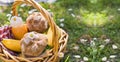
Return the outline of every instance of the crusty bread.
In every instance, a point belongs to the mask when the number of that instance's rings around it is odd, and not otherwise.
[[[39,12],[35,12],[29,16],[28,17],[26,20],[27,22],[27,24],[29,31],[35,31],[41,33],[45,32],[48,28],[48,23],[41,13]]]

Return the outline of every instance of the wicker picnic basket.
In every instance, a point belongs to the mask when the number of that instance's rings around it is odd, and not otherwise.
[[[2,51],[4,52],[0,53],[0,60],[4,61],[5,62],[59,62],[60,60],[59,53],[60,53],[64,54],[65,52],[66,47],[68,38],[68,34],[63,30],[57,26],[53,19],[49,14],[47,11],[48,10],[46,10],[39,4],[33,0],[16,0],[13,4],[12,9],[13,13],[11,14],[14,16],[18,16],[17,10],[17,6],[23,3],[30,4],[31,5],[39,11],[41,12],[41,13],[46,19],[49,25],[50,26],[53,33],[51,34],[53,34],[53,38],[52,42],[53,46],[51,49],[47,50],[44,52],[38,57],[33,57],[31,58],[19,56],[14,56],[12,55],[3,48],[2,47]],[[59,39],[58,35],[58,31],[62,33],[59,35],[61,35]]]

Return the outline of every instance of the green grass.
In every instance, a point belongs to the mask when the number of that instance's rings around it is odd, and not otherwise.
[[[107,57],[108,57],[113,54],[118,55],[116,56],[118,57],[113,60],[119,62],[120,60],[120,59],[117,58],[120,58],[120,50],[118,49],[117,48],[117,50],[112,49],[111,45],[112,46],[114,44],[118,46],[118,48],[119,48],[120,46],[120,26],[120,11],[118,11],[119,6],[120,4],[120,0],[85,0],[84,1],[80,0],[74,1],[76,0],[58,0],[57,2],[52,4],[44,3],[39,3],[46,9],[50,9],[53,14],[54,19],[58,26],[59,26],[65,30],[69,35],[69,38],[67,46],[67,53],[65,53],[65,57],[60,61],[63,62],[78,62],[81,60],[83,60],[83,57],[88,57],[88,62],[101,62],[101,60],[104,56]],[[93,38],[95,37],[99,39],[100,38],[104,35],[111,40],[112,43],[109,43],[105,48],[100,50],[99,47],[100,45],[104,44],[103,40],[99,40],[95,41],[95,47],[93,47],[89,46],[89,43],[85,45],[78,43],[79,38],[82,38],[80,37],[85,35],[89,35],[92,39]],[[10,13],[11,9],[10,8],[12,7],[8,7],[4,12],[0,14],[0,25],[2,25],[8,23],[8,19],[7,19],[6,15]],[[19,12],[22,16],[21,17],[23,18],[24,22],[25,20],[28,15],[29,10],[34,8],[31,7],[20,7],[18,8],[24,11],[19,11]],[[95,24],[99,25],[97,27],[93,26],[94,24],[94,15],[97,15],[95,20],[97,23]],[[74,57],[74,55],[79,55],[82,57],[79,59]],[[78,50],[74,50],[75,45],[76,46],[79,46],[79,48]],[[64,21],[59,21],[62,19],[64,19]],[[61,26],[61,24],[64,24],[64,26]],[[73,16],[74,14],[75,16],[75,17]],[[89,21],[90,19],[90,23]],[[109,60],[111,60],[110,58]],[[98,22],[99,21],[101,22]]]

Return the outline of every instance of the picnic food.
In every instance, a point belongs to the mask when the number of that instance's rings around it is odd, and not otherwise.
[[[21,41],[20,41],[21,43],[20,42],[21,52],[20,53],[17,53],[17,55],[15,55],[14,51],[11,52],[11,50],[8,49],[7,51],[6,48],[2,48],[2,50],[3,52],[0,52],[0,60],[4,61],[4,62],[10,62],[11,61],[11,62],[59,62],[60,59],[60,57],[58,56],[59,55],[59,53],[63,53],[63,55],[66,49],[67,40],[68,40],[68,34],[65,31],[58,27],[57,24],[54,22],[53,18],[50,16],[50,14],[47,12],[47,10],[45,10],[42,6],[38,4],[37,2],[34,1],[34,0],[15,0],[15,2],[13,3],[13,6],[12,6],[12,15],[14,16],[12,18],[10,22],[10,25],[13,28],[13,27],[20,27],[21,25],[24,25],[24,23],[22,21],[20,17],[18,17],[18,13],[17,13],[17,10],[18,8],[17,7],[18,7],[18,5],[21,5],[22,3],[26,3],[29,4],[35,8],[39,11],[39,10],[42,15],[41,16],[38,16],[40,14],[36,15],[37,17],[35,17],[35,15],[31,15],[31,17],[28,17],[28,20],[29,18],[35,19],[35,21],[34,20],[32,20],[32,23],[28,23],[28,21],[26,20],[27,23],[26,23],[29,31],[26,32],[23,37],[21,38]],[[49,37],[52,36],[52,40],[50,42],[53,46],[51,48],[48,48],[50,46],[46,47],[47,43]],[[46,20],[44,20],[43,15],[45,17]],[[17,38],[13,38],[14,40],[17,40]],[[36,34],[35,35],[32,35],[30,33]],[[50,32],[47,31],[48,29],[50,30]],[[36,19],[38,20],[38,22],[36,22]],[[21,34],[21,32],[18,33],[17,34]],[[44,34],[46,31],[47,35],[46,34]],[[50,36],[48,36],[48,34],[50,34]],[[42,22],[40,21],[39,20],[42,20]],[[49,24],[49,27],[48,26],[47,24]],[[31,22],[30,19],[29,22]],[[16,30],[19,30],[19,29],[16,29]],[[10,33],[11,34],[15,32]],[[50,34],[51,32],[52,34]],[[15,33],[14,35],[16,35]],[[3,59],[1,59],[2,57]],[[44,20],[44,23],[43,20]],[[13,36],[16,37],[16,36]],[[40,22],[38,23],[38,22]],[[44,24],[42,25],[42,24]],[[33,29],[31,30],[31,29]],[[59,32],[61,32],[59,33]],[[43,33],[41,34],[41,33]],[[59,34],[61,34],[59,35]],[[29,36],[29,35],[31,35]],[[33,18],[32,18],[33,17]],[[38,19],[39,19],[39,20]],[[33,21],[34,21],[34,22]],[[50,29],[49,28],[50,28]],[[15,31],[15,30],[14,30]],[[4,46],[4,45],[3,45]],[[8,51],[9,50],[9,51]],[[31,57],[32,56],[32,57]]]
[[[16,39],[20,40],[24,35],[24,34],[28,32],[26,24],[22,25],[18,27],[12,27],[12,32],[15,38]]]
[[[27,24],[29,31],[35,31],[41,33],[45,32],[48,28],[48,23],[41,13],[39,12],[35,12],[29,16],[28,17],[26,20],[27,22]]]
[[[15,38],[16,39],[20,40],[24,35],[24,34],[28,32],[28,30],[26,24],[24,24],[21,18],[16,16],[13,16],[11,19],[10,23],[12,27],[12,32]]]
[[[13,38],[13,34],[11,32],[11,27],[9,26],[4,26],[0,27],[0,40],[1,42],[3,38]]]
[[[3,39],[2,42],[3,45],[7,48],[11,50],[16,52],[20,52],[21,50],[20,44],[20,40],[7,39]]]
[[[35,32],[31,32],[26,34],[24,34],[26,35],[22,38],[21,43],[22,54],[26,56],[37,56],[41,54],[47,45],[47,39],[46,35]]]

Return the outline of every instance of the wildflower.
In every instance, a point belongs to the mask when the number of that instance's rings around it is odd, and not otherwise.
[[[118,8],[118,11],[120,11],[120,8]]]
[[[107,57],[103,57],[102,60],[103,61],[107,61]]]
[[[14,11],[10,11],[11,15],[13,12]]]
[[[6,15],[7,17],[12,16],[11,14],[8,14]]]
[[[24,24],[23,23],[22,18],[17,16],[13,16],[10,21],[10,25],[12,26],[16,26]]]
[[[86,42],[88,40],[84,39],[80,39],[81,42]]]
[[[90,44],[91,46],[95,46],[95,42],[93,41],[91,41]]]
[[[64,27],[64,23],[60,23],[60,26],[63,27]]]
[[[80,57],[80,55],[74,55],[72,56],[79,59]]]
[[[82,61],[79,62],[86,62],[82,60]]]
[[[20,8],[19,11],[23,12],[22,11],[24,10]]]
[[[76,18],[79,19],[81,18],[80,15],[77,15]]]
[[[71,16],[74,17],[75,17],[75,14],[72,13]]]
[[[117,56],[115,55],[110,55],[110,58],[115,58]]]
[[[5,15],[9,18],[8,19],[9,21],[12,15],[10,14]]]
[[[51,9],[47,9],[48,12],[51,12]]]
[[[64,18],[59,19],[60,22],[63,22],[64,20]]]
[[[103,49],[105,46],[103,45],[98,46]]]
[[[37,11],[37,9],[33,9],[27,12],[30,14],[31,14],[36,11]]]
[[[69,7],[68,11],[72,11],[74,9],[70,8]]]
[[[56,0],[47,0],[47,3],[52,3],[56,2]]]
[[[103,41],[105,41],[107,45],[110,41],[110,39],[106,39]]]
[[[112,47],[113,49],[117,49],[118,47],[117,46],[113,44]]]
[[[109,16],[109,20],[111,20],[115,17],[112,15],[111,15]]]
[[[19,7],[25,7],[26,5],[27,4],[23,4]]]
[[[87,39],[83,40],[86,42],[87,42]]]
[[[97,38],[93,38],[93,40],[97,40]]]
[[[107,61],[105,62],[109,62],[111,61]]]
[[[85,39],[80,39],[80,41],[82,44],[86,44],[84,43],[88,41]]]
[[[73,49],[78,50],[79,48],[78,44],[77,46],[76,44],[73,48]]]
[[[17,15],[20,16],[20,14]]]
[[[60,52],[59,51],[58,55],[60,58],[64,57],[64,53]]]
[[[85,61],[88,61],[88,58],[87,57],[83,57],[84,62]]]
[[[32,39],[37,38],[37,34],[36,36],[34,32],[29,32],[31,33],[27,33],[29,34],[28,38]]]

